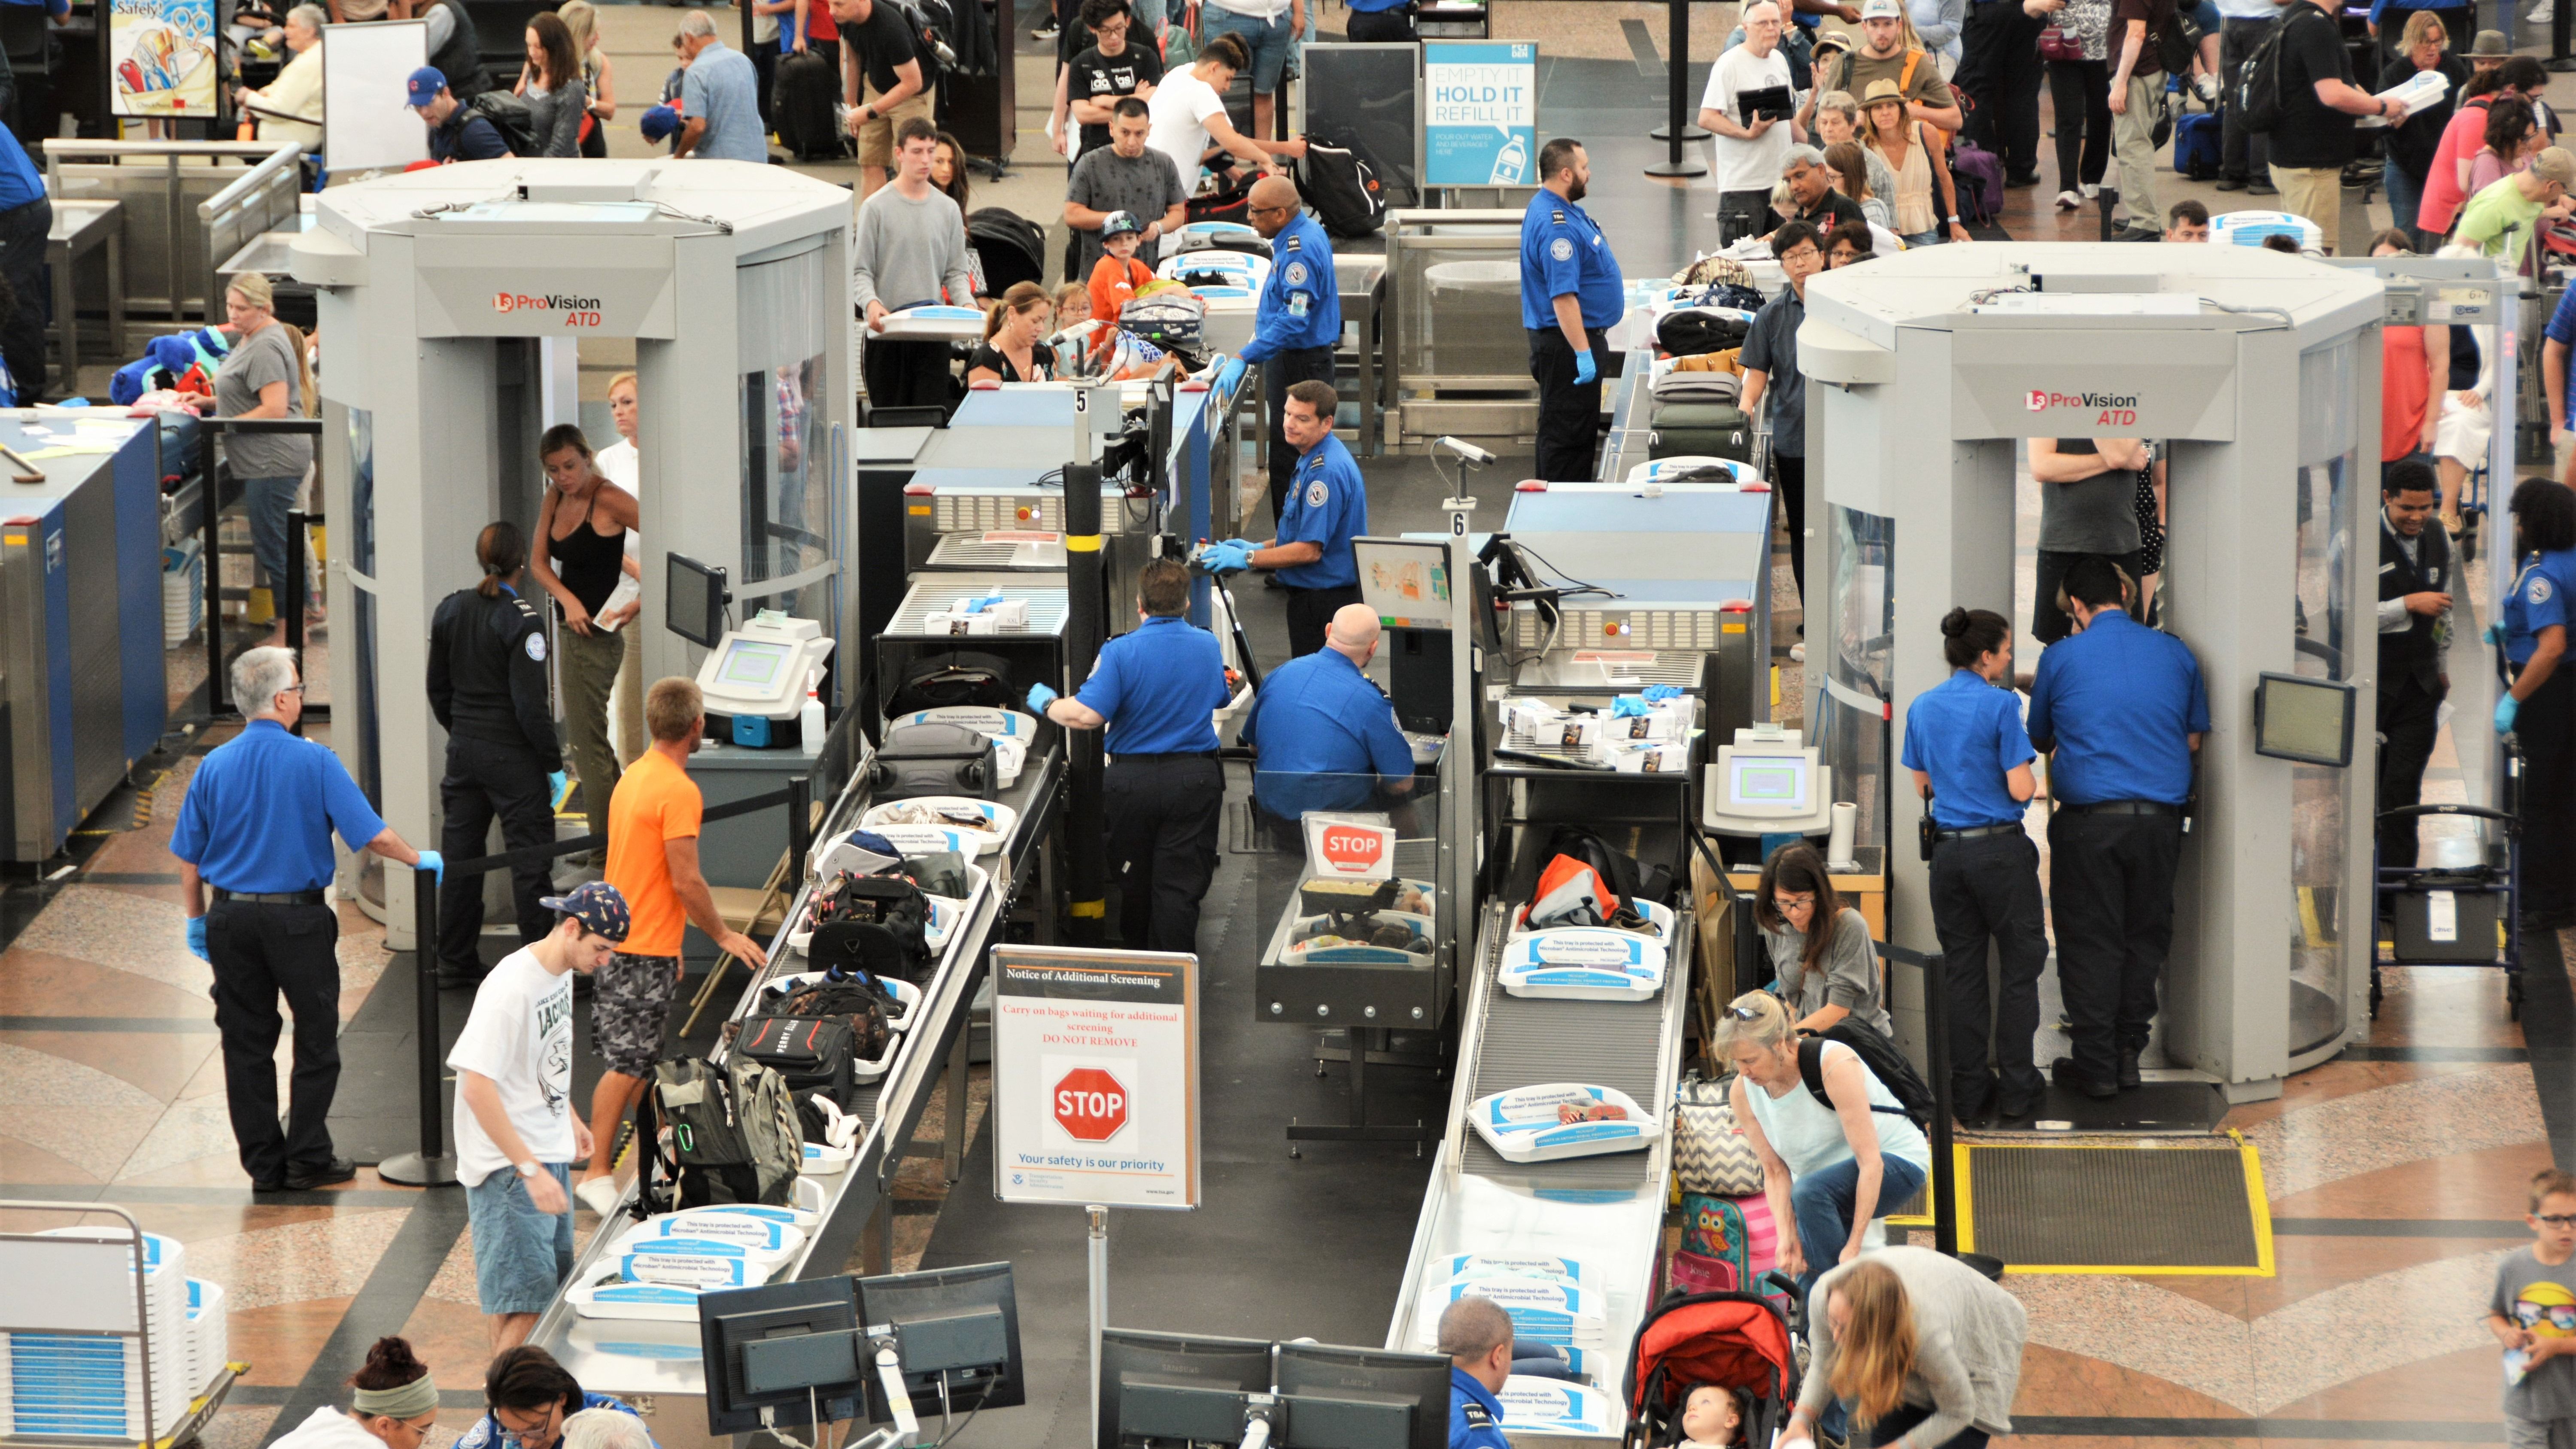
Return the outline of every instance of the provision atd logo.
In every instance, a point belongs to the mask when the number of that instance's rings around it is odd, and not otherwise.
[[[2093,420],[2096,424],[2111,425],[2136,422],[2137,395],[2086,392],[2067,394],[2032,388],[2026,394],[2025,405],[2027,412],[2038,413],[2061,410],[2081,410],[2094,412],[2097,416]]]
[[[547,311],[562,314],[566,327],[598,327],[601,323],[601,302],[599,298],[557,294],[534,295],[505,292],[497,292],[492,303],[497,314],[531,311]]]

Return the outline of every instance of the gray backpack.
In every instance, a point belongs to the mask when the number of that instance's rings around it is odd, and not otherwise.
[[[729,1203],[787,1206],[802,1165],[802,1137],[792,1096],[780,1074],[737,1052],[722,1067],[695,1056],[676,1056],[657,1062],[651,1084],[635,1108],[636,1139],[642,1151],[634,1211],[639,1218],[684,1208]]]

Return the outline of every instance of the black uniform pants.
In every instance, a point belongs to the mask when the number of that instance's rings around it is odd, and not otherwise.
[[[2048,22],[2028,15],[2014,0],[1978,0],[1971,4],[1961,34],[1963,55],[1952,84],[1969,100],[1962,134],[2000,157],[2009,179],[2036,173],[2040,135],[2038,96],[2045,73],[2037,52],[2037,38]]]
[[[2249,130],[2241,107],[2231,103],[2223,109],[2221,123],[2221,170],[2223,177],[2269,187],[2268,134]],[[2243,68],[2275,23],[2270,17],[2222,18],[2220,59],[2222,92],[2229,97],[2236,96]],[[2399,223],[2411,227],[2411,219]]]
[[[1597,476],[1595,457],[1600,431],[1602,375],[1589,384],[1576,384],[1576,353],[1557,326],[1528,330],[1530,345],[1530,371],[1539,388],[1536,457],[1537,478],[1546,481],[1594,481]],[[1586,328],[1587,343],[1597,368],[1607,370],[1610,354],[1603,329]]]
[[[40,198],[0,213],[0,273],[14,293],[14,307],[0,322],[0,358],[4,358],[18,385],[18,404],[26,407],[45,394],[48,374],[45,334],[51,295],[47,280],[46,247],[52,219],[51,201]]]
[[[1988,1076],[1990,1006],[1987,975],[1987,943],[1993,940],[2000,967],[2000,991],[1991,1009],[1993,1057],[2004,1096],[2017,1104],[2035,1102],[2046,1084],[2032,1057],[2039,1020],[2038,984],[2048,959],[2036,845],[2025,833],[1938,841],[1930,870],[1930,904],[1947,977],[1953,1103],[1959,1116],[1976,1115],[1986,1104],[1994,1084]]]
[[[1781,507],[1790,551],[1790,559],[1802,611],[1807,609],[1809,597],[1805,583],[1806,516],[1805,463],[1804,457],[1779,454],[1775,451],[1772,458],[1772,485]],[[1806,624],[1802,613],[1801,634]]]
[[[2559,926],[2576,925],[2576,859],[2576,664],[2563,660],[2550,678],[2519,707],[2514,729],[2524,754],[2524,780],[2521,801],[2521,907],[2524,914]]]
[[[2050,898],[2056,933],[2059,975],[2077,1069],[2089,1082],[2113,1084],[2121,1051],[2144,1048],[2158,1007],[2158,987],[2173,935],[2173,889],[2181,841],[2179,815],[2088,814],[2062,807],[2050,818]]]
[[[1287,442],[1283,431],[1284,405],[1289,387],[1306,380],[1334,382],[1334,349],[1328,346],[1302,349],[1285,349],[1264,360],[1261,364],[1269,423],[1268,462],[1269,498],[1274,527],[1280,519],[1302,454]]]
[[[1361,592],[1356,585],[1331,588],[1311,589],[1288,587],[1287,619],[1291,659],[1319,652],[1325,645],[1328,626],[1334,613],[1347,604],[1362,602]]]
[[[327,1120],[340,1074],[339,1031],[340,970],[336,954],[337,916],[331,905],[261,904],[217,899],[207,909],[207,944],[214,980],[211,992],[221,1040],[229,1114],[242,1166],[255,1183],[277,1183],[298,1172],[323,1168],[334,1156]],[[283,1023],[277,1004],[281,992],[295,1020],[290,1112],[281,1130],[274,1056]]]
[[[2436,741],[2440,692],[2427,689],[2413,669],[2383,667],[2377,702],[2377,731],[2383,738],[2379,752],[2375,811],[2382,812],[2419,804],[2423,776]],[[2412,816],[2379,824],[2378,856],[2381,867],[2412,868],[2419,861],[2418,818]]]
[[[1347,40],[1352,43],[1415,43],[1418,39],[1413,13],[1409,7],[1375,12],[1354,11],[1349,15],[1346,27]]]
[[[1194,953],[1202,899],[1213,877],[1225,789],[1222,768],[1214,755],[1120,755],[1103,772],[1103,799],[1110,864],[1121,891],[1121,935],[1129,948]]]
[[[553,838],[553,818],[546,771],[527,748],[451,736],[441,791],[444,819],[440,849],[448,860],[469,860],[485,854],[490,823],[499,818],[506,850],[544,844]],[[478,978],[485,972],[477,947],[485,913],[481,875],[448,876],[440,887],[440,926],[437,956],[441,964]],[[511,869],[515,913],[523,946],[544,937],[552,927],[552,913],[538,904],[550,885],[546,861],[534,861]]]

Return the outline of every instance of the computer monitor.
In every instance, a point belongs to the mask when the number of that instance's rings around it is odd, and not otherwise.
[[[698,1302],[709,1432],[718,1435],[750,1433],[762,1426],[765,1412],[775,1424],[811,1424],[817,1406],[825,1422],[855,1418],[868,1363],[851,1280],[847,1275],[703,1294]]]
[[[1737,813],[1777,812],[1783,814],[1806,814],[1811,808],[1813,781],[1812,763],[1805,755],[1731,754],[1723,780],[1728,809]]]
[[[1450,1360],[1443,1356],[1283,1341],[1278,1348],[1276,1387],[1285,1405],[1284,1449],[1443,1449],[1447,1441],[1451,1392]]]
[[[1431,540],[1358,537],[1352,541],[1363,602],[1390,628],[1449,630],[1452,622],[1447,543]]]
[[[2334,767],[2347,767],[2351,764],[2358,690],[2351,684],[2293,675],[2260,673],[2255,704],[2256,751],[2260,755]]]
[[[727,572],[721,568],[713,568],[676,553],[667,554],[666,581],[666,619],[669,630],[702,647],[713,648],[726,630],[725,608],[730,601]]]
[[[1003,1262],[860,1279],[856,1289],[862,1324],[871,1331],[890,1326],[897,1343],[903,1378],[916,1416],[1020,1406],[1027,1401],[1012,1266]],[[894,1417],[883,1391],[872,1373],[865,1394],[870,1420],[881,1423]]]
[[[1113,1329],[1103,1331],[1098,1367],[1100,1420],[1095,1445],[1107,1449],[1148,1439],[1238,1443],[1242,1437],[1247,1396],[1271,1392],[1273,1344],[1263,1341]]]

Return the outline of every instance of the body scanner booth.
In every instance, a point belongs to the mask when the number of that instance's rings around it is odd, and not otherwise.
[[[319,328],[336,342],[319,385],[324,404],[323,474],[329,518],[348,521],[328,570],[341,713],[333,744],[389,822],[409,839],[432,843],[444,740],[422,697],[431,614],[442,597],[479,579],[473,544],[483,524],[507,517],[533,532],[545,481],[536,447],[545,427],[577,418],[577,345],[582,338],[634,338],[638,379],[643,611],[638,618],[644,679],[699,674],[706,648],[690,640],[704,625],[667,614],[669,554],[722,572],[741,624],[763,609],[811,624],[826,640],[846,634],[840,567],[852,527],[846,434],[854,390],[847,190],[779,168],[732,162],[508,159],[438,167],[329,190],[291,250],[295,276],[320,287]],[[408,873],[393,872],[390,921],[408,935]]]
[[[2372,276],[2253,247],[2036,244],[1921,249],[1812,279],[1798,347],[1809,391],[1811,624],[1808,721],[1839,798],[1858,803],[1860,855],[1889,865],[1889,939],[1923,953],[1939,950],[1916,833],[1923,806],[1895,757],[1907,706],[1947,677],[1937,622],[1953,604],[1997,611],[2026,639],[2030,609],[2016,606],[2016,496],[2020,440],[2035,436],[2146,437],[2168,461],[2169,531],[2157,594],[2163,626],[2190,646],[2206,679],[2211,713],[2177,879],[2175,932],[2156,1030],[2164,1065],[2217,1084],[2233,1102],[2277,1096],[2283,1076],[2325,1059],[2366,1023],[2371,901],[2381,282]],[[2267,691],[2275,729],[2296,717],[2357,720],[2341,765],[2335,741],[2258,740]]]

